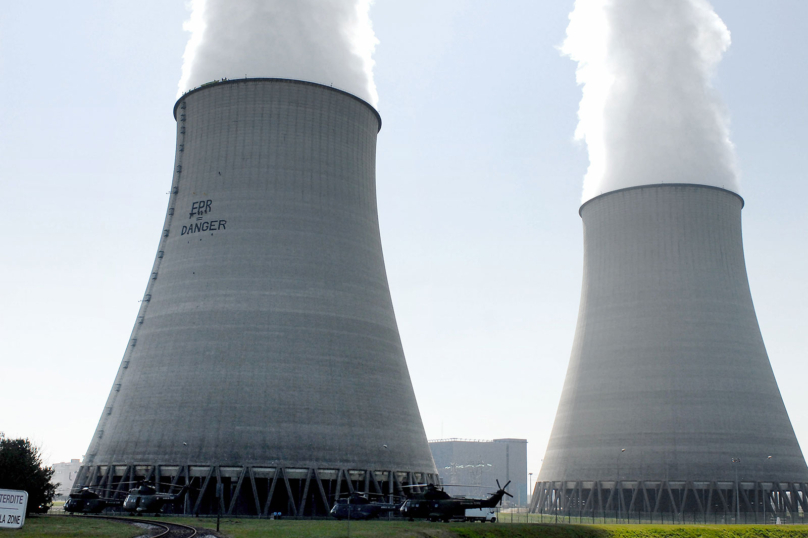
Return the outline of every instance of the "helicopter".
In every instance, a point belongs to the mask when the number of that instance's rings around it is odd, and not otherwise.
[[[509,486],[510,481],[502,487],[497,479],[498,491],[486,499],[477,499],[455,498],[433,484],[427,484],[425,492],[412,494],[403,504],[400,509],[401,515],[412,520],[416,518],[447,522],[453,518],[465,518],[465,509],[488,508],[496,507],[506,495],[512,498],[512,495],[504,490]]]
[[[339,520],[346,519],[364,520],[377,518],[384,514],[394,512],[399,509],[400,504],[377,502],[371,501],[368,496],[364,495],[360,492],[353,492],[346,498],[338,499],[333,507],[330,511],[331,516]]]
[[[152,513],[160,513],[164,505],[174,503],[183,497],[186,493],[188,489],[188,485],[183,486],[177,494],[162,493],[158,493],[153,486],[146,484],[142,484],[139,486],[130,490],[123,503],[123,509],[133,514]]]
[[[106,507],[117,507],[122,505],[122,502],[118,500],[106,499],[101,498],[98,494],[92,491],[87,487],[83,487],[79,492],[70,494],[64,505],[64,511],[70,513],[77,513],[96,514],[101,513]]]

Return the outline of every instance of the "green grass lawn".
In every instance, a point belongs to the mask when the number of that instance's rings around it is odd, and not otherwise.
[[[422,521],[411,522],[398,520],[390,521],[352,521],[351,525],[351,537],[408,538],[412,537],[463,538],[639,538],[808,538],[808,526],[711,526],[619,525],[588,525],[510,524],[506,523],[433,523]],[[237,519],[222,518],[220,528],[222,533],[233,538],[283,537],[296,538],[306,538],[313,537],[334,538],[347,536],[347,522],[330,520],[312,521]],[[182,519],[176,521],[195,526],[215,529],[215,519]]]
[[[41,537],[54,538],[80,538],[89,537],[130,538],[144,534],[144,530],[128,525],[103,520],[77,516],[28,516],[25,521],[23,528],[18,530],[6,529],[0,529],[0,537],[5,538]]]
[[[471,523],[432,523],[424,521],[413,522],[398,520],[389,521],[375,520],[373,521],[351,521],[350,526],[350,536],[360,538],[429,538],[461,538],[504,537],[527,538],[535,537],[550,538],[608,538],[608,532],[591,526],[562,525],[556,526],[546,525]],[[234,538],[343,538],[347,536],[348,526],[347,521],[326,520],[314,521],[239,519],[222,518],[220,528],[221,533]],[[175,521],[194,526],[215,529],[216,524],[215,519],[193,519],[179,518]]]
[[[582,538],[808,538],[808,526],[722,526],[612,525],[572,525],[488,523],[432,523],[421,521],[411,522],[399,520],[389,521],[351,521],[350,526],[351,537],[361,538]],[[144,530],[120,523],[79,516],[45,516],[28,518],[22,530],[0,530],[0,538],[11,537],[83,538],[88,537],[130,538],[144,534]],[[347,536],[348,526],[347,521],[269,520],[222,518],[221,533],[232,538],[341,538]],[[217,521],[213,518],[184,518],[164,517],[165,522],[174,522],[215,529]]]
[[[808,538],[808,526],[797,525],[793,526],[729,525],[685,526],[647,525],[596,525],[596,527],[607,531],[610,537],[617,538],[660,538],[664,537],[679,538]]]

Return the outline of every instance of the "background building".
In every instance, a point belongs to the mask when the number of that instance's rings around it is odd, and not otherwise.
[[[503,501],[504,505],[523,506],[527,505],[527,439],[465,440],[453,439],[430,440],[429,444],[442,484],[459,484],[459,486],[446,486],[447,493],[471,497],[484,497],[497,490],[497,479],[503,487],[507,482],[512,481],[507,490],[514,498],[506,497]]]
[[[382,122],[376,110],[353,95],[322,85],[283,79],[245,79],[207,84],[180,97],[174,108],[177,125],[176,156],[167,212],[154,263],[128,345],[76,483],[122,494],[134,480],[154,480],[162,491],[191,483],[189,510],[257,515],[277,511],[292,515],[324,514],[349,489],[401,495],[403,485],[437,479],[400,342],[385,271],[376,206],[375,175],[376,138]],[[217,484],[222,484],[225,497],[216,501]]]
[[[81,467],[81,460],[77,459],[71,459],[70,462],[66,462],[54,463],[52,466],[54,473],[50,483],[58,484],[55,495],[58,499],[67,497],[72,489],[73,484]]]
[[[746,272],[741,229],[742,198],[733,192],[714,187],[686,184],[658,184],[618,190],[591,199],[579,209],[584,228],[584,273],[578,322],[565,384],[548,446],[531,504],[532,511],[570,511],[577,514],[646,512],[691,513],[711,519],[714,513],[750,513],[755,517],[796,514],[807,509],[808,471],[772,372],[755,313]]]

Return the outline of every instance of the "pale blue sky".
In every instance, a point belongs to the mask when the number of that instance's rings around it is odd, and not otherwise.
[[[371,13],[378,40],[375,75],[384,125],[379,137],[377,177],[380,219],[389,279],[410,370],[428,437],[523,437],[529,439],[529,470],[537,473],[552,424],[568,360],[580,294],[582,239],[578,208],[588,155],[573,139],[580,91],[575,85],[574,64],[558,54],[573,1],[378,1]],[[0,183],[3,195],[0,342],[4,404],[15,412],[4,412],[0,431],[37,440],[52,462],[80,457],[89,443],[131,331],[159,238],[171,176],[175,133],[172,112],[187,34],[181,30],[187,15],[182,1],[5,2],[0,11]],[[741,173],[746,259],[759,322],[781,390],[803,449],[808,449],[805,349],[808,345],[808,265],[806,155],[808,36],[804,30],[808,4],[799,0],[714,0],[714,6],[732,33],[732,46],[719,67],[716,84],[729,110]]]

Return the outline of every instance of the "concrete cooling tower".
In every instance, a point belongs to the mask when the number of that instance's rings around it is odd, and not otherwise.
[[[246,79],[208,84],[181,96],[174,109],[177,126],[176,160],[167,213],[155,261],[134,329],[76,485],[120,495],[138,480],[154,481],[162,492],[189,483],[190,494],[179,510],[213,513],[264,515],[276,512],[292,515],[325,514],[338,497],[355,490],[401,495],[405,485],[438,480],[413,391],[395,319],[382,253],[375,191],[375,150],[381,118],[369,104],[347,93],[314,83],[276,79]]]
[[[771,368],[756,317],[745,268],[741,228],[742,198],[733,192],[713,187],[685,184],[660,184],[617,190],[589,200],[580,209],[584,230],[584,272],[579,314],[569,366],[552,433],[531,503],[531,511],[588,517],[649,518],[671,517],[710,522],[741,515],[748,522],[803,516],[807,508],[808,471]]]

